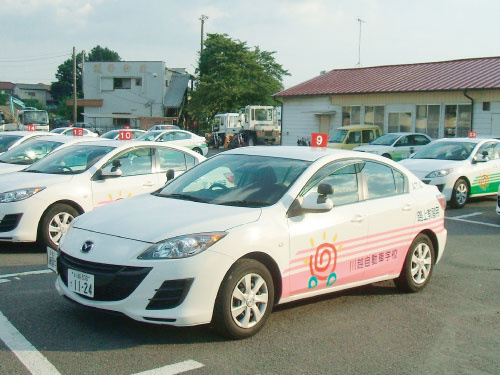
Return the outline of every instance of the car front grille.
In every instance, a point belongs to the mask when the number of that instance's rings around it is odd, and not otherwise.
[[[14,230],[18,225],[20,221],[23,214],[19,212],[19,214],[6,214],[0,222],[0,232],[8,232]]]
[[[153,310],[170,309],[178,306],[182,303],[186,296],[193,282],[193,279],[180,279],[178,280],[168,280],[163,282],[159,289],[156,289],[156,292],[146,308],[148,310]]]
[[[66,286],[68,286],[68,269],[72,269],[78,271],[94,275],[94,296],[93,298],[82,295],[80,297],[92,300],[101,301],[118,301],[127,298],[138,286],[144,279],[152,269],[151,267],[135,267],[98,263],[81,260],[70,256],[60,251],[57,265],[58,273]]]

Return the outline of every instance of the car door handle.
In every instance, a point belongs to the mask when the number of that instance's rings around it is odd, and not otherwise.
[[[353,222],[358,223],[363,222],[367,215],[360,214],[356,214],[351,220],[351,222]]]
[[[411,203],[407,203],[403,206],[402,210],[404,211],[408,211],[412,210],[413,206]]]
[[[148,181],[144,182],[142,186],[149,187],[154,185],[152,181]]]

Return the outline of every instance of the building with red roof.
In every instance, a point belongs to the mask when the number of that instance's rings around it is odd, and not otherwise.
[[[436,62],[344,69],[335,69],[275,94],[274,97],[283,100],[282,119],[282,144],[297,144],[298,138],[309,137],[312,132],[331,133],[338,127],[349,124],[369,124],[378,125],[384,132],[415,131],[427,134],[434,138],[467,136],[470,130],[476,131],[479,136],[493,136],[500,137],[500,57],[488,57]]]

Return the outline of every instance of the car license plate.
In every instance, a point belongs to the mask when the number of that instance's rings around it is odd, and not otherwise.
[[[47,250],[47,264],[48,268],[56,273],[57,273],[57,262],[58,252],[48,247]]]
[[[70,269],[68,269],[68,289],[76,293],[84,295],[88,297],[94,297],[94,275],[89,274]]]

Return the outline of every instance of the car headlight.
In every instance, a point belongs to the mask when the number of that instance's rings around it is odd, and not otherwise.
[[[434,178],[447,176],[449,174],[454,170],[450,168],[451,169],[443,169],[430,172],[427,176],[426,174],[426,178]]]
[[[28,188],[15,190],[2,193],[0,193],[0,203],[4,203],[15,202],[27,199],[28,198],[45,189],[45,187],[36,187],[32,188]]]
[[[155,244],[150,247],[137,258],[150,260],[161,259],[178,259],[193,256],[204,251],[224,237],[227,233],[223,232],[214,232],[212,233],[203,233],[180,236],[164,240]]]

